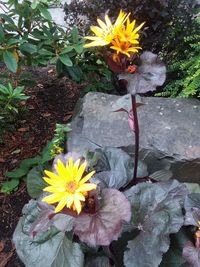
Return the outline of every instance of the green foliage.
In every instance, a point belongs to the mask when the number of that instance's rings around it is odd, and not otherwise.
[[[33,2],[28,0],[24,0],[20,3],[19,1],[11,0],[8,1],[9,7],[8,13],[4,14],[0,14],[1,21],[0,28],[0,59],[3,60],[7,67],[12,72],[20,72],[20,67],[23,65],[33,66],[31,65],[46,65],[50,63],[62,62],[63,65],[70,67],[74,64],[77,54],[82,52],[82,42],[78,34],[78,31],[73,29],[69,34],[65,32],[65,30],[54,23],[48,9],[50,2],[43,0]]]
[[[4,119],[5,120],[9,120],[8,116],[9,117],[12,117],[13,114],[18,113],[18,108],[19,102],[23,100],[28,100],[26,99],[30,98],[23,93],[24,89],[24,87],[20,86],[18,86],[15,88],[14,89],[10,83],[6,86],[5,86],[2,84],[0,84],[0,120]]]
[[[165,88],[164,87],[164,92],[156,94],[159,96],[170,96],[174,97],[178,96],[185,97],[195,97],[200,98],[200,33],[199,35],[200,29],[200,20],[198,17],[196,20],[198,30],[195,35],[194,33],[184,38],[183,44],[186,48],[183,54],[177,58],[172,60],[172,62],[169,66],[168,75],[169,75],[168,82]]]

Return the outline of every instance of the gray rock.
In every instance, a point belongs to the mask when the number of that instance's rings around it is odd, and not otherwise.
[[[173,178],[183,181],[200,183],[200,104],[199,100],[189,99],[146,97],[141,98],[144,105],[138,107],[138,112],[140,131],[140,159],[144,160],[148,165],[149,174],[163,168],[173,171]],[[71,124],[72,131],[69,137],[69,143],[70,149],[77,150],[81,149],[110,146],[122,148],[133,155],[134,136],[129,127],[127,120],[127,113],[123,112],[113,112],[121,107],[126,108],[131,104],[129,95],[122,97],[100,93],[88,93],[77,105],[76,114]]]

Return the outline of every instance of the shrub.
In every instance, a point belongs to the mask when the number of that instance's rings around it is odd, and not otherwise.
[[[185,46],[183,43],[184,38],[196,29],[196,25],[194,21],[194,14],[196,13],[199,6],[194,0],[138,0],[125,0],[121,1],[107,0],[98,1],[94,0],[88,0],[80,1],[74,0],[69,4],[65,4],[65,8],[66,18],[72,25],[76,24],[77,25],[82,26],[83,31],[87,32],[89,28],[89,24],[95,24],[97,16],[101,17],[106,11],[113,17],[115,18],[120,9],[127,11],[132,12],[132,17],[138,21],[138,24],[144,21],[146,26],[141,42],[143,48],[156,52],[159,52],[167,62],[171,62],[172,59],[177,57],[177,55],[181,55],[184,50],[185,52]],[[88,24],[86,20],[81,25],[80,20],[80,15],[88,17]]]
[[[188,97],[193,96],[199,98],[200,96],[200,36],[199,31],[195,33],[197,34],[192,34],[184,38],[183,46],[187,47],[186,48],[181,58],[174,59],[169,67],[168,74],[169,78],[168,79],[168,83],[164,89],[164,92],[157,94],[163,96],[171,96],[175,97],[177,96]],[[200,18],[196,18],[196,22],[200,31]]]

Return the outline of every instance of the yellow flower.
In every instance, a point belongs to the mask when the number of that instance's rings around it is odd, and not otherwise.
[[[128,16],[126,23],[126,27],[124,24],[121,28],[120,31],[118,31],[115,37],[112,41],[112,45],[110,48],[117,51],[117,54],[120,54],[119,53],[127,55],[129,58],[131,55],[131,53],[137,53],[138,51],[138,49],[143,49],[140,47],[135,45],[139,44],[138,37],[139,39],[139,35],[138,32],[142,27],[145,24],[143,23],[139,25],[139,26],[134,29],[135,25],[135,20],[132,22],[131,23],[129,18]]]
[[[120,54],[124,54],[129,57],[132,55],[129,53],[137,53],[139,48],[140,50],[141,48],[142,47],[137,47],[132,45],[130,42],[123,42],[118,38],[114,38],[116,39],[112,41],[112,45],[113,44],[110,48],[114,50],[116,50],[117,54],[122,53]]]
[[[134,29],[136,21],[134,19],[131,23],[129,18],[128,17],[126,23],[126,27],[124,26],[118,34],[119,38],[121,42],[128,42],[132,44],[139,44],[138,37],[139,39],[139,36],[138,31],[143,27],[144,23],[140,24],[139,26]]]
[[[93,42],[84,45],[84,47],[104,46],[110,44],[114,37],[116,33],[120,31],[120,29],[123,25],[123,24],[126,20],[128,18],[129,14],[128,15],[121,10],[114,24],[112,24],[108,16],[109,15],[105,15],[105,22],[99,19],[97,19],[99,26],[92,26],[90,27],[91,31],[96,35],[94,36],[86,36],[85,39],[90,40]]]
[[[80,158],[74,164],[71,156],[65,166],[59,159],[55,167],[57,174],[46,170],[45,173],[47,177],[42,178],[50,185],[42,190],[48,192],[53,193],[43,198],[42,201],[46,202],[49,204],[58,203],[55,209],[55,213],[60,211],[65,207],[74,209],[79,214],[82,209],[82,204],[85,200],[85,196],[87,196],[88,192],[94,189],[96,189],[96,185],[88,182],[89,179],[94,175],[95,171],[89,173],[83,177],[87,164],[86,161],[80,165]]]

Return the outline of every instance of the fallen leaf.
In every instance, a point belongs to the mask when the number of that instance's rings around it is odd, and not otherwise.
[[[47,113],[42,113],[41,116],[46,117],[52,116],[51,115],[51,113],[45,112]]]
[[[24,127],[26,128],[20,128],[16,131],[21,132],[25,132],[29,130],[29,127]]]

